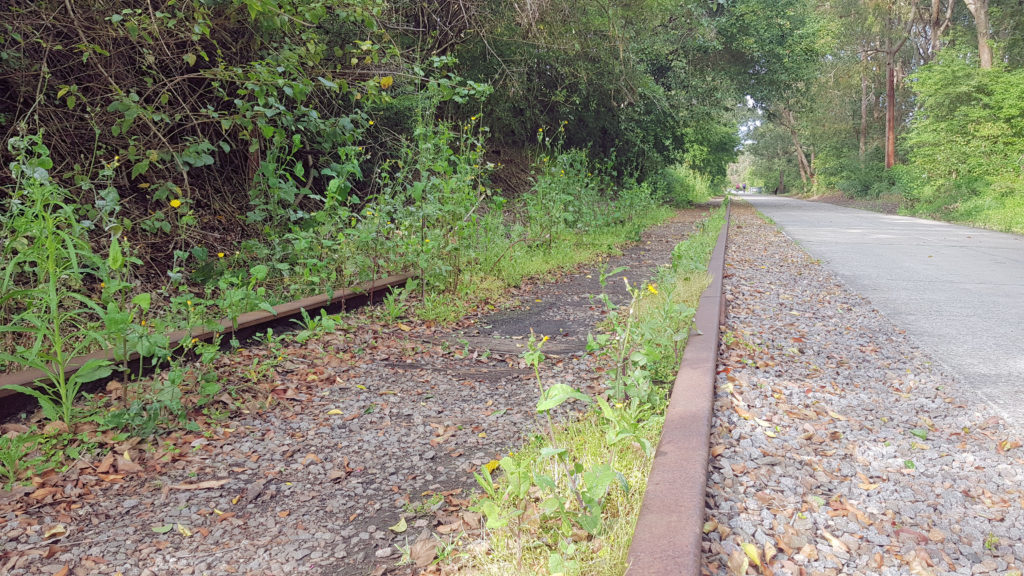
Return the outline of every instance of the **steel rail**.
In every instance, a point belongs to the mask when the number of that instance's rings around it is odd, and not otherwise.
[[[332,293],[313,296],[273,306],[274,313],[262,310],[245,313],[235,319],[225,318],[218,321],[219,329],[202,328],[196,331],[180,330],[168,334],[171,346],[193,339],[211,341],[218,336],[225,334],[254,333],[260,327],[300,316],[304,309],[308,314],[325,308],[350,304],[357,306],[372,303],[375,293],[399,287],[415,276],[411,274],[402,274],[364,283],[351,288],[336,290]],[[43,371],[36,369],[29,369],[0,376],[0,400],[20,393],[8,387],[14,385],[33,387],[41,385],[49,379]],[[91,359],[119,361],[114,350],[105,349],[71,359],[65,371],[65,375],[73,374]],[[130,362],[139,359],[138,353],[132,353],[126,361]]]

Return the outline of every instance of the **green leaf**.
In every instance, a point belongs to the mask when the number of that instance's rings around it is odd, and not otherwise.
[[[151,293],[141,293],[132,298],[132,303],[137,306],[141,308],[143,311],[148,312],[150,308],[151,304]]]
[[[107,265],[111,270],[118,271],[123,267],[125,261],[123,253],[117,236],[115,236],[111,239],[111,243],[107,260]]]
[[[131,179],[135,180],[134,179],[140,175],[145,173],[148,169],[150,165],[149,160],[143,160],[134,165],[131,172]]]
[[[163,534],[170,532],[173,528],[173,524],[166,524],[161,526],[152,526],[151,529],[154,533]]]
[[[93,358],[85,362],[85,364],[74,373],[71,378],[78,383],[86,383],[107,377],[113,372],[111,361]]]
[[[571,398],[577,399],[586,403],[590,403],[590,397],[565,384],[559,384],[553,385],[544,391],[537,405],[536,409],[538,413],[548,411],[560,405]]]
[[[541,449],[540,456],[543,458],[547,458],[553,456],[559,456],[566,453],[568,451],[564,448],[559,448],[547,446]]]
[[[922,440],[927,440],[928,430],[923,428],[916,428],[909,430],[910,434],[919,438]]]

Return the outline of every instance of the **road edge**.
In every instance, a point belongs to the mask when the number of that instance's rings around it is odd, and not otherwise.
[[[725,312],[722,288],[725,254],[730,222],[730,206],[708,265],[711,282],[701,295],[695,317],[695,327],[688,340],[676,379],[633,538],[628,555],[627,576],[700,575],[702,530],[705,512],[705,498],[720,326]]]

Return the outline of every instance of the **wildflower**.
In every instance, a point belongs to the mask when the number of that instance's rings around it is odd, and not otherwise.
[[[372,120],[370,120],[368,124],[370,125],[368,126],[372,126],[376,123]]]
[[[225,257],[225,253],[223,252],[218,252],[217,256],[219,257],[217,258],[223,258]]]
[[[106,286],[105,282],[101,282],[100,285],[101,288],[105,288]]]
[[[187,300],[186,303],[189,307],[193,306],[193,304],[191,300]]]
[[[169,204],[172,208],[176,208],[180,207],[182,203],[180,199],[176,198],[171,200]]]
[[[649,284],[647,288],[649,292],[656,295],[658,292],[656,285],[657,284]]]
[[[543,342],[545,342],[551,338],[548,336],[543,336],[542,341]]]
[[[146,320],[142,319],[144,320],[141,320],[140,324],[141,326],[145,326],[146,324]]]
[[[191,343],[194,344],[198,343],[198,338],[192,338]]]
[[[430,240],[428,237],[426,240],[425,238],[425,243],[429,243],[430,241]]]
[[[543,132],[543,128],[538,128],[538,132]]]

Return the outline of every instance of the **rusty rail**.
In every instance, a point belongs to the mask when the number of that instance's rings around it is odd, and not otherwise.
[[[695,319],[696,329],[689,338],[674,385],[664,424],[628,557],[627,575],[646,576],[701,576],[701,545],[705,508],[705,495],[720,325],[724,317],[722,290],[725,251],[729,225],[729,208],[708,266],[712,280],[701,296]]]
[[[227,318],[219,320],[220,329],[203,329],[193,332],[181,330],[170,333],[168,337],[172,346],[185,340],[196,339],[210,341],[219,335],[229,333],[252,332],[254,328],[283,321],[299,316],[304,309],[308,313],[324,308],[346,304],[363,305],[371,302],[375,293],[404,285],[413,275],[403,274],[363,283],[352,288],[337,290],[330,294],[322,294],[274,306],[275,314],[262,310],[242,314],[234,321]],[[35,368],[0,376],[0,400],[19,393],[8,387],[12,385],[34,386],[47,379],[45,373]],[[78,370],[89,360],[94,359],[115,360],[115,351],[108,349],[71,359],[65,374],[71,374]],[[137,360],[140,356],[134,352],[127,361]]]

